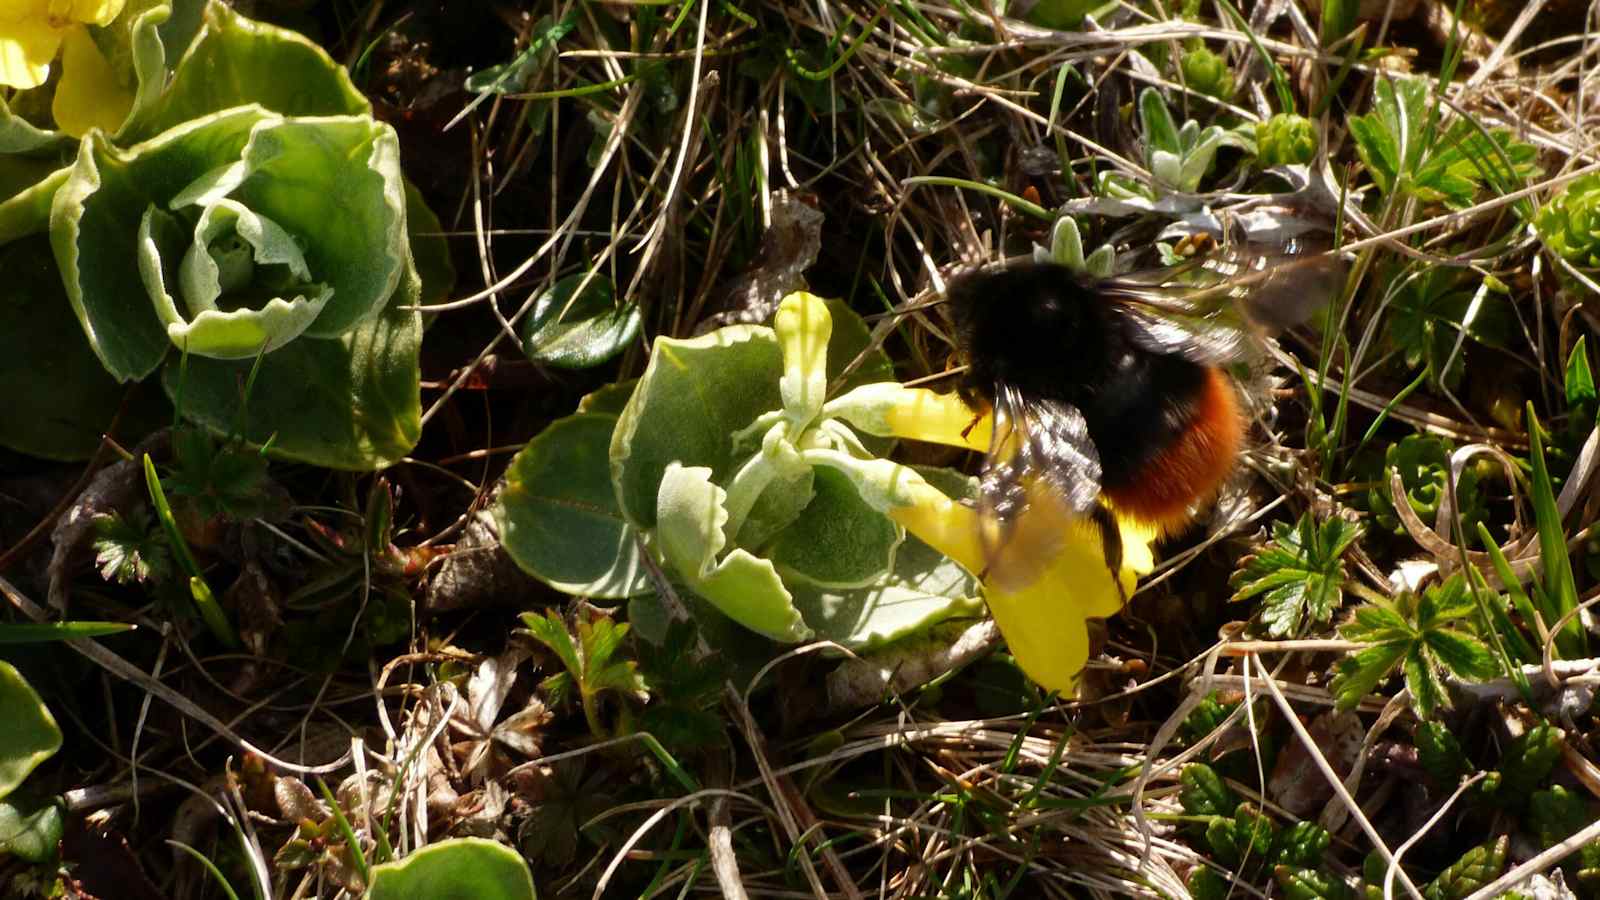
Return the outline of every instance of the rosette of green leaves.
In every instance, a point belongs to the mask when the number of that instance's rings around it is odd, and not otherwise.
[[[294,118],[249,105],[207,116],[122,151],[97,132],[86,138],[66,184],[56,193],[52,213],[52,243],[69,298],[95,352],[108,372],[121,381],[139,380],[154,371],[171,349],[216,359],[246,359],[276,350],[297,338],[335,340],[381,312],[406,279],[415,302],[415,279],[406,277],[411,264],[397,138],[388,126],[362,116]]]
[[[1256,138],[1258,149],[1258,160],[1266,167],[1309,163],[1315,155],[1318,143],[1315,125],[1310,119],[1293,113],[1278,113],[1256,125]]]
[[[1574,180],[1541,209],[1536,220],[1536,229],[1545,246],[1575,266],[1587,268],[1600,267],[1600,174],[1590,174]]]
[[[1,300],[0,378],[38,400],[36,415],[0,419],[0,444],[45,457],[80,458],[92,452],[124,393],[118,383],[158,378],[188,419],[271,446],[278,455],[336,468],[370,470],[408,453],[419,433],[418,305],[440,298],[454,278],[441,240],[415,234],[438,230],[437,221],[400,176],[397,143],[338,64],[301,35],[239,16],[217,0],[130,0],[122,16],[94,35],[119,76],[136,90],[131,111],[114,134],[94,130],[77,142],[18,112],[24,96],[0,114],[0,279],[17,287]],[[122,418],[121,439],[165,417],[159,388],[134,390],[134,413]]]
[[[1253,153],[1255,149],[1253,139],[1237,131],[1228,131],[1215,124],[1202,128],[1196,120],[1187,120],[1179,128],[1159,90],[1147,87],[1139,96],[1139,113],[1145,146],[1146,163],[1158,185],[1184,193],[1195,193],[1212,166],[1217,152],[1224,146],[1233,146]]]
[[[526,571],[562,591],[599,598],[631,598],[630,620],[649,619],[657,587],[647,572],[655,565],[695,609],[710,609],[775,641],[792,642],[822,637],[856,649],[876,646],[951,617],[982,611],[977,582],[957,564],[908,534],[882,511],[886,480],[929,485],[959,498],[972,492],[969,480],[955,473],[912,469],[877,458],[888,445],[880,439],[858,436],[833,409],[858,413],[858,398],[885,384],[892,370],[880,350],[845,370],[869,346],[866,325],[842,304],[798,293],[784,300],[773,328],[736,324],[690,339],[657,338],[646,371],[636,384],[609,389],[587,399],[578,414],[553,424],[514,459],[495,513],[505,548]],[[846,394],[824,406],[830,386]]]
[[[1423,522],[1433,522],[1440,506],[1448,498],[1451,446],[1444,440],[1433,436],[1412,434],[1385,449],[1381,470],[1371,472],[1373,486],[1366,491],[1368,505],[1378,526],[1398,535],[1406,533],[1391,499],[1388,471],[1399,472],[1408,504]],[[1477,466],[1466,466],[1455,486],[1467,535],[1472,534],[1474,523],[1484,518],[1486,507]]]

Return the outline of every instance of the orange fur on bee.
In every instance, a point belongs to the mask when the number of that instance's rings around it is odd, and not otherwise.
[[[1193,424],[1177,439],[1155,456],[1129,487],[1105,492],[1117,513],[1157,526],[1164,533],[1175,531],[1189,522],[1194,505],[1215,495],[1232,472],[1243,441],[1245,425],[1232,380],[1219,369],[1207,367],[1203,385],[1196,396]]]

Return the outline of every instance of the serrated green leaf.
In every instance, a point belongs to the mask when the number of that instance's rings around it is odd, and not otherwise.
[[[1503,835],[1468,851],[1425,887],[1423,893],[1425,900],[1462,900],[1490,882],[1501,874],[1504,870],[1509,840],[1508,836]]]
[[[1180,774],[1180,802],[1187,815],[1231,817],[1239,804],[1239,799],[1211,767],[1202,763],[1194,763],[1185,767]]]
[[[1462,678],[1482,680],[1496,677],[1500,670],[1488,646],[1471,635],[1451,629],[1438,629],[1426,632],[1423,637],[1424,644],[1447,670]]]
[[[581,673],[583,668],[583,661],[564,621],[554,610],[541,613],[525,613],[520,617],[530,635],[557,655],[567,671],[574,674]]]
[[[1348,886],[1339,878],[1316,869],[1279,865],[1274,868],[1274,879],[1283,890],[1283,896],[1289,900],[1345,900],[1351,896]]]
[[[1452,790],[1472,769],[1471,764],[1455,737],[1446,726],[1436,722],[1424,721],[1418,724],[1414,737],[1421,764],[1430,777],[1441,787]]]
[[[166,580],[171,574],[171,558],[165,543],[148,510],[142,508],[132,521],[114,512],[96,517],[94,525],[96,535],[93,544],[102,578],[124,584]]]
[[[1338,671],[1330,685],[1338,709],[1343,711],[1352,709],[1384,680],[1396,665],[1407,655],[1406,644],[1386,643],[1359,651],[1340,661]]]
[[[1342,555],[1359,535],[1359,528],[1335,516],[1317,527],[1308,512],[1293,529],[1282,523],[1275,527],[1274,546],[1249,558],[1231,580],[1235,588],[1234,601],[1262,595],[1261,620],[1269,637],[1287,637],[1295,634],[1308,622],[1328,622],[1343,599],[1342,587],[1345,577]]]
[[[1425,656],[1422,646],[1414,643],[1410,645],[1402,663],[1407,688],[1411,695],[1412,705],[1418,716],[1425,719],[1431,717],[1436,710],[1449,704],[1448,694],[1437,672]]]

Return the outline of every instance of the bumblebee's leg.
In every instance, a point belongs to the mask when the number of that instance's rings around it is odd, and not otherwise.
[[[1128,598],[1122,586],[1120,575],[1123,545],[1119,527],[1110,509],[1101,503],[1096,503],[1091,513],[1091,519],[1097,527],[1101,541],[1104,560],[1121,601],[1126,605]]]
[[[989,404],[979,396],[977,392],[968,384],[963,381],[957,385],[955,392],[964,405],[973,410],[974,414],[972,419],[961,432],[961,438],[966,439],[972,430],[989,412]]]

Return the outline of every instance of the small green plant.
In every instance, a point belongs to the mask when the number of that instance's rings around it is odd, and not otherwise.
[[[1372,112],[1349,119],[1356,150],[1382,195],[1405,195],[1455,208],[1471,205],[1478,190],[1485,185],[1499,192],[1509,192],[1540,172],[1535,163],[1536,148],[1515,139],[1507,129],[1485,132],[1463,117],[1452,118],[1441,130],[1438,106],[1429,102],[1427,83],[1421,78],[1381,78],[1375,82]]]
[[[1205,47],[1201,46],[1185,50],[1182,55],[1180,65],[1185,86],[1202,94],[1223,99],[1229,98],[1233,94],[1235,83],[1234,76],[1226,61],[1222,57]]]
[[[94,524],[96,535],[92,545],[96,553],[96,563],[103,579],[123,584],[160,582],[168,579],[172,572],[171,556],[163,534],[147,507],[141,506],[127,517],[114,512],[97,516]]]
[[[1516,327],[1516,316],[1504,294],[1487,278],[1472,284],[1471,273],[1448,267],[1433,266],[1410,274],[1393,273],[1390,281],[1396,285],[1384,341],[1392,349],[1400,351],[1407,370],[1421,370],[1434,390],[1457,390],[1466,371],[1466,341],[1489,348],[1504,348]]]
[[[217,0],[169,0],[162,2],[78,4],[65,24],[69,61],[76,43],[105,56],[95,68],[130,95],[119,105],[97,98],[93,115],[113,117],[75,139],[77,111],[56,91],[56,128],[26,126],[27,139],[4,142],[0,164],[59,158],[31,185],[9,185],[0,209],[0,246],[48,235],[55,278],[28,277],[39,261],[35,254],[0,254],[0,281],[27,286],[33,310],[71,311],[88,352],[115,383],[158,379],[171,397],[183,386],[183,415],[192,423],[221,432],[230,429],[240,385],[259,356],[259,385],[245,439],[287,457],[335,468],[367,470],[392,462],[414,447],[420,427],[419,304],[442,295],[453,277],[446,256],[413,232],[438,232],[437,222],[400,174],[398,137],[377,119],[342,67],[303,36],[242,17]],[[81,390],[99,384],[101,373],[41,367],[34,354],[62,344],[58,316],[7,319],[16,345],[42,348],[4,362],[6,381],[43,382],[30,368],[70,380]],[[43,456],[84,455],[94,446],[8,422],[0,425],[0,444]],[[0,78],[27,90],[8,98],[18,104],[51,86],[20,85],[9,54]],[[69,423],[93,435],[105,421]]]
[[[598,737],[609,737],[612,733],[601,714],[601,698],[611,692],[625,696],[643,694],[645,687],[634,660],[623,658],[618,651],[631,626],[603,615],[592,619],[580,618],[572,631],[557,613],[549,611],[545,613],[528,613],[521,616],[526,629],[523,633],[532,637],[556,656],[564,670],[546,678],[542,685],[555,705],[575,695],[580,704],[591,733]]]
[[[1379,527],[1395,535],[1405,534],[1405,529],[1395,510],[1388,474],[1395,471],[1400,475],[1408,505],[1425,523],[1432,523],[1440,507],[1449,498],[1450,457],[1454,447],[1448,440],[1430,435],[1412,434],[1384,449],[1381,466],[1371,466],[1368,472],[1372,486],[1366,492],[1367,507]],[[1479,467],[1469,465],[1463,468],[1455,487],[1459,513],[1467,533],[1476,536],[1475,528],[1488,512]]]
[[[1294,526],[1280,522],[1275,524],[1273,544],[1244,559],[1231,579],[1235,592],[1231,599],[1236,602],[1258,596],[1262,597],[1259,617],[1267,636],[1277,638],[1296,636],[1308,625],[1328,622],[1342,604],[1345,575],[1343,556],[1362,532],[1358,526],[1335,516],[1317,526],[1309,512]]]
[[[1591,174],[1576,178],[1541,209],[1535,221],[1537,233],[1544,244],[1550,251],[1575,266],[1582,268],[1600,267],[1600,174]]]
[[[1343,638],[1366,645],[1341,661],[1331,687],[1339,708],[1350,710],[1397,667],[1403,671],[1413,711],[1422,719],[1430,718],[1437,709],[1450,705],[1443,678],[1447,674],[1479,680],[1495,676],[1501,670],[1488,646],[1474,634],[1470,626],[1478,608],[1459,574],[1420,593],[1402,591],[1392,602],[1373,595],[1338,629]]]
[[[1102,245],[1086,256],[1080,229],[1075,219],[1067,215],[1061,215],[1052,226],[1051,243],[1049,249],[1035,245],[1033,249],[1033,258],[1039,262],[1051,262],[1068,267],[1076,272],[1097,278],[1107,278],[1115,271],[1116,257],[1115,248],[1110,244]]]
[[[1262,166],[1273,166],[1309,163],[1314,158],[1318,145],[1316,126],[1311,120],[1294,113],[1279,113],[1257,124],[1256,131],[1257,157]]]
[[[1240,132],[1226,130],[1217,125],[1203,127],[1191,118],[1178,127],[1160,91],[1148,87],[1139,95],[1139,115],[1144,141],[1145,161],[1158,187],[1187,194],[1197,193],[1202,181],[1210,171],[1218,151],[1225,146],[1233,146],[1252,153],[1256,150],[1253,139]]]
[[[689,340],[658,338],[641,380],[545,430],[514,459],[496,513],[504,546],[525,570],[563,591],[597,597],[640,597],[653,589],[644,553],[684,592],[753,632],[786,644],[823,636],[854,650],[871,649],[980,609],[981,592],[1024,671],[1045,687],[1070,691],[1089,654],[1085,618],[1116,613],[1140,572],[1152,567],[1148,536],[1125,527],[1122,569],[1113,576],[1106,566],[1097,532],[1087,521],[1070,534],[1042,577],[1020,590],[1002,591],[973,577],[986,569],[975,508],[960,501],[974,496],[974,482],[957,472],[901,465],[879,456],[893,436],[986,451],[990,425],[956,398],[889,382],[887,360],[869,347],[865,325],[842,305],[799,292],[783,299],[772,328],[735,324]]]

